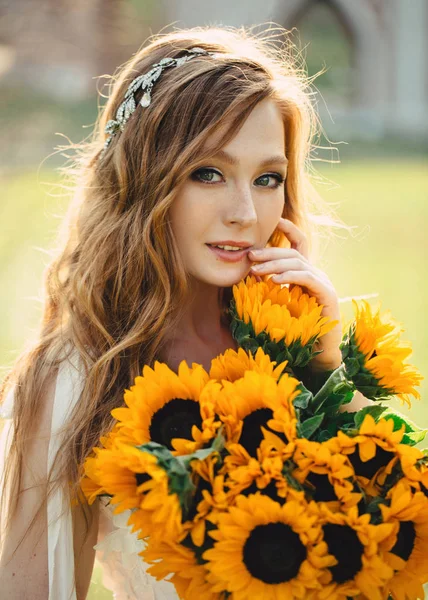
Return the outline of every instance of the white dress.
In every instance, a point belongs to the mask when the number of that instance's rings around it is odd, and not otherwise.
[[[97,560],[103,569],[103,585],[113,592],[114,600],[179,600],[174,587],[169,581],[157,581],[145,571],[147,566],[137,554],[144,548],[143,544],[126,524],[130,511],[113,516],[113,508],[107,504],[107,499],[100,498],[99,535],[95,547]],[[74,565],[72,517],[68,498],[61,489],[49,499],[47,507],[48,539],[49,600],[76,600],[76,593],[74,589]],[[75,354],[74,358],[63,361],[60,365],[56,383],[48,455],[48,468],[49,470],[61,442],[57,432],[66,421],[79,397],[83,386],[82,372]],[[12,411],[14,394],[12,388],[0,410],[0,419],[5,419],[3,428],[0,435],[0,490],[5,458],[11,441]],[[65,512],[59,519],[55,519],[65,508]],[[0,514],[0,531],[4,530]]]

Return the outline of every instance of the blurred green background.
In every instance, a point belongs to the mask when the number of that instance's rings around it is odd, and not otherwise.
[[[70,4],[60,16],[50,1],[40,3],[44,10],[38,20],[25,19],[32,14],[29,1],[20,0],[10,4],[0,20],[0,180],[2,195],[0,206],[0,377],[5,373],[19,352],[37,336],[43,298],[42,275],[49,261],[48,250],[52,245],[70,197],[61,190],[58,169],[66,159],[53,149],[60,144],[79,141],[89,133],[97,115],[97,89],[104,92],[101,79],[93,78],[111,72],[137,49],[148,35],[176,20],[179,27],[217,23],[237,25],[273,20],[288,27],[296,27],[293,40],[301,45],[310,76],[325,68],[327,72],[315,81],[319,93],[314,97],[323,125],[339,152],[320,149],[314,154],[318,189],[346,223],[354,227],[352,234],[337,230],[331,239],[320,238],[318,266],[328,273],[342,301],[342,314],[345,321],[353,317],[351,298],[369,294],[372,306],[379,300],[405,328],[402,339],[410,342],[414,351],[410,359],[426,377],[428,372],[427,283],[428,155],[426,98],[418,105],[412,103],[422,92],[417,82],[427,74],[427,64],[418,26],[427,15],[423,2],[383,1],[285,2],[281,12],[266,13],[266,2],[228,4],[227,9],[204,1],[190,7],[183,2],[126,1],[90,2],[78,9]],[[425,378],[421,387],[422,401],[414,401],[412,409],[400,408],[423,427],[428,427],[428,383]],[[88,600],[112,599],[112,593],[102,588],[100,568],[96,563]],[[373,64],[384,56],[386,47],[394,50],[382,69],[373,71]],[[413,74],[407,110],[402,83]],[[394,29],[394,15],[402,18],[400,31]],[[363,55],[371,42],[371,53]]]

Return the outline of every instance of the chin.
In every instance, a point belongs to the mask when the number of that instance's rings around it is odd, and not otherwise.
[[[217,272],[211,279],[211,284],[220,287],[231,287],[236,284],[249,275],[249,269],[242,269],[235,268],[234,272],[224,273],[222,274]]]

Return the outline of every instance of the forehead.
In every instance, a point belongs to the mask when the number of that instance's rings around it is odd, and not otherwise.
[[[259,154],[260,152],[279,153],[284,153],[285,149],[285,142],[284,123],[283,116],[277,103],[271,99],[264,99],[257,104],[245,120],[238,131],[235,136],[224,145],[223,149],[232,154],[245,150]],[[225,123],[207,139],[206,146],[208,148],[218,146],[231,124]]]

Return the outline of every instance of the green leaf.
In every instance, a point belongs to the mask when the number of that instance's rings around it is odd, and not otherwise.
[[[298,365],[304,361],[307,357],[308,353],[309,355],[308,348],[305,346],[301,348],[297,353],[294,360],[294,364]]]
[[[246,324],[242,321],[238,321],[236,326],[235,333],[238,339],[240,339],[247,336],[248,334],[248,325]]]
[[[224,435],[224,425],[222,425],[219,429],[215,438],[211,445],[212,449],[217,452],[219,453],[223,450],[225,445],[226,439]]]
[[[265,346],[265,352],[270,356],[277,356],[279,352],[279,347],[277,343],[272,341],[268,341]],[[282,361],[277,361],[280,362]]]
[[[372,386],[374,385],[376,381],[372,374],[361,372],[360,372],[354,382],[358,382],[359,387],[360,386]]]
[[[403,434],[402,443],[412,446],[422,442],[425,438],[428,432],[427,428],[423,430],[417,431]]]
[[[371,405],[358,410],[355,414],[354,420],[355,426],[359,429],[366,415],[369,414],[374,418],[375,422],[377,422],[382,414],[387,410],[387,407],[380,405]]]
[[[299,436],[309,439],[317,429],[318,429],[322,422],[324,417],[324,413],[311,417],[298,425],[299,432]]]
[[[315,395],[310,406],[312,412],[317,413],[324,409],[324,405],[332,395],[335,396],[333,404],[341,399],[342,403],[348,402],[349,393],[354,391],[355,387],[353,383],[348,379],[346,369],[343,364],[333,371],[327,380],[321,388]],[[340,394],[334,394],[334,390],[340,390]]]
[[[177,457],[176,458],[187,468],[193,460],[203,460],[216,451],[219,455],[224,448],[225,442],[225,438],[223,434],[224,426],[222,426],[219,430],[216,436],[209,447],[196,450],[196,451],[190,454]]]
[[[353,379],[355,387],[362,395],[371,400],[378,402],[381,400],[391,400],[391,395],[389,394],[382,388],[377,385],[373,385],[367,386],[360,384],[359,379],[359,375]]]
[[[383,417],[387,419],[392,419],[394,422],[394,431],[399,430],[404,424],[406,433],[420,432],[424,430],[413,422],[404,415],[399,412],[388,407],[384,413]]]
[[[330,435],[329,431],[325,430],[323,430],[318,434],[317,439],[318,442],[323,442],[328,440],[331,439],[332,436]]]
[[[360,370],[360,364],[357,358],[348,358],[344,361],[345,363],[347,372],[349,377],[351,378],[355,376]]]
[[[150,453],[156,457],[160,467],[164,469],[168,477],[168,483],[169,493],[174,493],[178,496],[181,508],[184,514],[188,511],[191,504],[195,487],[190,477],[190,474],[186,467],[185,461],[179,459],[184,457],[176,457],[171,453],[169,449],[162,445],[155,442],[149,442],[138,447],[141,451]],[[201,451],[197,451],[191,455],[185,456],[193,456]],[[210,448],[208,453],[214,451]]]
[[[255,354],[260,346],[258,342],[252,338],[248,338],[246,341],[246,349],[250,351],[254,354]]]
[[[293,404],[295,408],[306,409],[308,406],[312,397],[313,397],[312,393],[303,386],[303,384],[299,384],[296,389],[300,389],[301,393],[293,400]]]
[[[207,448],[199,449],[194,452],[190,454],[176,457],[181,464],[186,467],[190,464],[191,461],[196,460],[203,460],[216,451],[211,447]]]
[[[369,513],[379,513],[380,511],[379,506],[387,504],[387,501],[383,498],[379,496],[378,496],[376,497],[375,497],[368,503],[366,507],[366,511]]]
[[[348,403],[352,400],[353,396],[353,391],[349,391],[345,394],[333,394],[329,395],[322,405],[322,409],[325,414],[330,418],[335,418],[338,414],[339,408],[343,405]]]
[[[324,414],[329,415],[327,416],[333,417],[339,414],[339,410],[343,403],[341,399],[338,400],[333,397],[331,397],[323,406]]]
[[[340,427],[340,428],[350,426],[355,427],[354,420],[354,414],[356,413],[348,412],[342,412],[337,414],[336,419]]]
[[[342,360],[345,361],[345,360],[348,356],[349,352],[349,345],[344,342],[343,341],[340,345],[340,349],[342,354]]]
[[[345,394],[343,398],[342,405],[349,404],[352,400],[354,396],[355,392],[354,388],[350,390],[348,390],[346,394]]]

